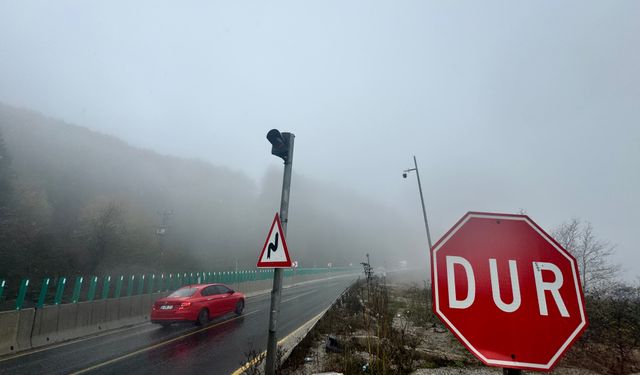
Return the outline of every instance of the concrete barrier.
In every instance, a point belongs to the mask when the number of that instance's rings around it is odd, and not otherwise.
[[[145,321],[145,317],[144,312],[142,307],[143,299],[143,295],[135,295],[137,296],[126,297],[121,299],[120,304],[118,320],[116,321],[119,327],[122,327],[141,323]],[[148,317],[148,312],[146,312],[146,313]]]
[[[148,307],[151,308],[154,302],[159,299],[166,297],[169,293],[170,292],[160,292],[152,294],[151,305]]]
[[[152,295],[148,294],[146,294],[141,296],[141,305],[140,303],[141,312],[142,313],[138,314],[143,316],[144,320],[149,320],[151,310],[153,302],[152,299]]]
[[[119,328],[148,321],[153,303],[158,299],[166,296],[170,292],[157,293],[71,304],[45,306],[38,309],[25,309],[18,311],[12,311],[0,312],[0,355],[8,354],[39,347],[54,343],[86,336],[106,330]],[[264,280],[246,281],[232,287],[244,293],[250,293],[254,295],[269,291],[272,286],[272,278]],[[285,279],[285,285],[291,285],[338,275],[315,274],[290,277]]]
[[[122,301],[122,298],[119,298],[115,299],[110,299],[105,301],[106,305],[106,312],[105,321],[107,322],[116,320],[120,317],[119,316],[120,305]]]
[[[58,322],[57,333],[52,337],[51,341],[58,342],[78,337],[76,332],[77,328],[77,317],[79,308],[79,304],[67,304],[59,305]]]
[[[243,293],[249,293],[257,291],[258,286],[260,282],[261,281],[249,281],[251,282],[246,282],[241,284],[237,289],[239,291]]]
[[[106,321],[107,311],[107,300],[100,300],[98,301],[90,302],[91,306],[91,315],[90,324],[96,327],[98,331],[105,329],[103,326]],[[115,319],[117,320],[117,315]]]
[[[0,355],[16,352],[18,351],[18,347],[17,340],[20,312],[16,310],[17,311],[6,311],[0,313]]]
[[[133,297],[123,297],[119,299],[118,314],[118,319],[122,320],[124,319],[128,319],[131,315],[131,302]]]
[[[86,329],[92,332],[97,330],[97,325],[94,329],[92,324],[93,306],[96,302],[94,301],[90,302],[81,302],[77,304],[76,321],[75,325],[75,329]]]
[[[31,339],[32,332],[35,316],[36,309],[32,308],[20,310],[18,330],[16,339],[19,351],[27,350],[32,348]]]
[[[130,308],[131,306],[129,317],[133,318],[134,317],[141,316],[143,313],[142,304],[143,296],[141,295],[135,295],[137,296],[132,296],[130,302]]]
[[[36,310],[31,338],[32,347],[40,347],[52,343],[55,338],[58,329],[59,305],[54,305],[50,306],[45,306]]]

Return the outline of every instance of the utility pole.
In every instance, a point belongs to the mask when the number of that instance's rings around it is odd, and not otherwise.
[[[167,210],[157,213],[162,216],[162,222],[160,226],[156,228],[156,234],[159,238],[160,254],[160,265],[161,271],[164,267],[165,247],[165,242],[164,237],[166,236],[170,217],[173,215],[173,210]]]
[[[272,129],[267,133],[267,138],[272,145],[272,154],[284,159],[284,169],[280,210],[280,216],[282,227],[283,235],[286,235],[288,220],[288,211],[290,192],[294,143],[295,134],[289,133],[281,133],[276,129]],[[280,308],[282,287],[283,272],[283,268],[274,268],[274,275],[273,288],[271,294],[271,303],[265,371],[265,375],[274,375],[277,367],[277,322]]]
[[[417,163],[415,155],[413,157],[414,163],[414,167],[403,171],[403,178],[407,178],[407,173],[413,171],[417,172],[416,173],[420,196],[425,227],[426,231],[429,248],[430,250],[432,247],[432,243],[430,233],[427,216],[426,211],[421,184]]]

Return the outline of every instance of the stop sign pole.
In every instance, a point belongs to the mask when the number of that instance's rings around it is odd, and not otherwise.
[[[504,374],[518,374],[520,370],[549,371],[586,329],[587,323],[583,294],[576,259],[526,215],[468,212],[431,249],[433,311],[466,348],[486,365],[504,368]]]

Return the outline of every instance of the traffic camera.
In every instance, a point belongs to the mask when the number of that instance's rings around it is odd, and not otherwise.
[[[290,140],[290,133],[282,133],[276,129],[271,129],[267,134],[267,139],[272,145],[271,154],[279,157],[286,161],[288,157],[290,145],[289,138]]]

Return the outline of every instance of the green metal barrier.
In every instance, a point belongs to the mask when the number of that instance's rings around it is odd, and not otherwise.
[[[144,290],[145,276],[143,273],[139,279],[139,281],[136,295],[140,295],[143,294]]]
[[[123,283],[124,279],[124,275],[121,275],[119,279],[117,280],[115,289],[114,294],[114,298],[119,298],[120,296]]]
[[[105,276],[103,280],[103,286],[102,290],[101,299],[107,299],[110,291],[110,288],[111,276]]]
[[[77,303],[79,299],[80,295],[81,288],[83,281],[83,277],[80,276],[76,277],[76,278],[72,296],[72,303]]]
[[[26,294],[29,283],[29,279],[22,279],[21,281],[19,290],[18,295],[16,301],[16,310],[18,310],[22,308]]]
[[[131,275],[127,286],[127,295],[125,296],[129,297],[132,296],[134,288],[135,279],[135,275]]]
[[[157,277],[153,273],[149,279],[149,284],[147,290],[147,294],[150,294],[154,292],[154,288],[155,278]]]
[[[98,278],[97,276],[93,276],[91,279],[87,296],[87,301],[93,301],[95,297],[96,290],[97,288]]]
[[[37,308],[41,308],[44,305],[50,282],[51,278],[45,278],[42,283],[42,284],[40,292],[36,306]]]
[[[56,292],[54,300],[54,304],[57,305],[61,304],[64,291],[66,283],[66,278],[64,277],[60,277],[62,278],[58,278]]]
[[[172,276],[174,275],[170,273],[169,275],[168,284],[168,290],[174,290],[175,288],[175,280],[177,279]]]

